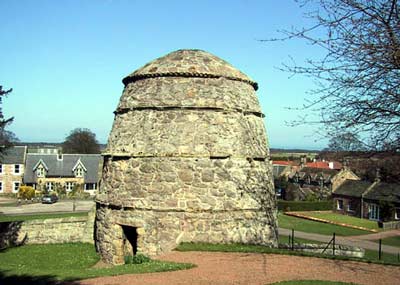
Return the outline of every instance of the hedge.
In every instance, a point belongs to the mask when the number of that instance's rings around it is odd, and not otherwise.
[[[316,211],[321,210],[319,211],[328,210],[332,210],[333,205],[331,200],[325,201],[316,201],[312,202],[308,201],[292,201],[278,200],[278,210],[281,211]]]

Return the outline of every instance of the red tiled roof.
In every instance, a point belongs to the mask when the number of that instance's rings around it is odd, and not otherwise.
[[[321,161],[315,161],[317,162],[312,162],[306,163],[306,167],[316,168],[331,169],[336,169],[338,170],[342,168],[342,164],[338,162],[334,161],[333,162]],[[332,167],[329,166],[330,162],[332,165]]]
[[[272,161],[272,164],[277,165],[291,165],[294,163],[291,161]]]
[[[320,161],[316,161],[318,162],[312,162],[306,163],[305,167],[320,168],[329,169],[329,164],[326,162]]]

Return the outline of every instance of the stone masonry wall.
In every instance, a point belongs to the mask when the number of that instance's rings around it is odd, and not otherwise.
[[[0,174],[0,181],[2,181],[2,190],[0,193],[18,193],[13,191],[14,190],[14,186],[13,182],[19,182],[21,186],[22,185],[22,181],[24,170],[24,166],[23,164],[19,164],[20,169],[20,173],[15,175],[14,170],[14,164],[3,164],[2,167],[2,171]]]
[[[172,250],[182,241],[225,243],[247,243],[277,246],[276,205],[267,138],[263,118],[256,94],[257,84],[230,64],[207,52],[196,50],[179,50],[153,61],[123,79],[125,87],[115,114],[115,118],[106,149],[103,153],[104,161],[101,183],[97,197],[96,232],[96,246],[106,263],[122,264],[124,256],[138,251],[147,255],[156,255]],[[132,248],[127,247],[128,240]]]
[[[94,243],[93,237],[94,235],[94,212],[91,212],[88,217],[77,217],[61,218],[40,220],[5,222],[0,222],[0,248],[2,248],[14,245],[29,244],[50,244],[72,242],[81,242]]]

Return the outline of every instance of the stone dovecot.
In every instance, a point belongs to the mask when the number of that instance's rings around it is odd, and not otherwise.
[[[139,253],[152,256],[172,250],[181,242],[235,243],[258,244],[277,246],[276,206],[267,139],[261,110],[256,96],[257,84],[244,74],[216,56],[201,50],[178,50],[147,64],[123,79],[125,87],[116,111],[112,130],[104,154],[104,165],[99,193],[96,198],[97,205],[96,224],[96,247],[107,263],[120,264],[124,262],[124,256]]]

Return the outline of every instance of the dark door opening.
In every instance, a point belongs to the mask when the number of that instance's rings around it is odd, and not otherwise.
[[[122,225],[123,232],[124,236],[124,242],[125,244],[127,240],[128,241],[132,250],[132,255],[136,255],[137,251],[137,243],[138,237],[137,232],[137,228],[135,227],[128,226]]]

